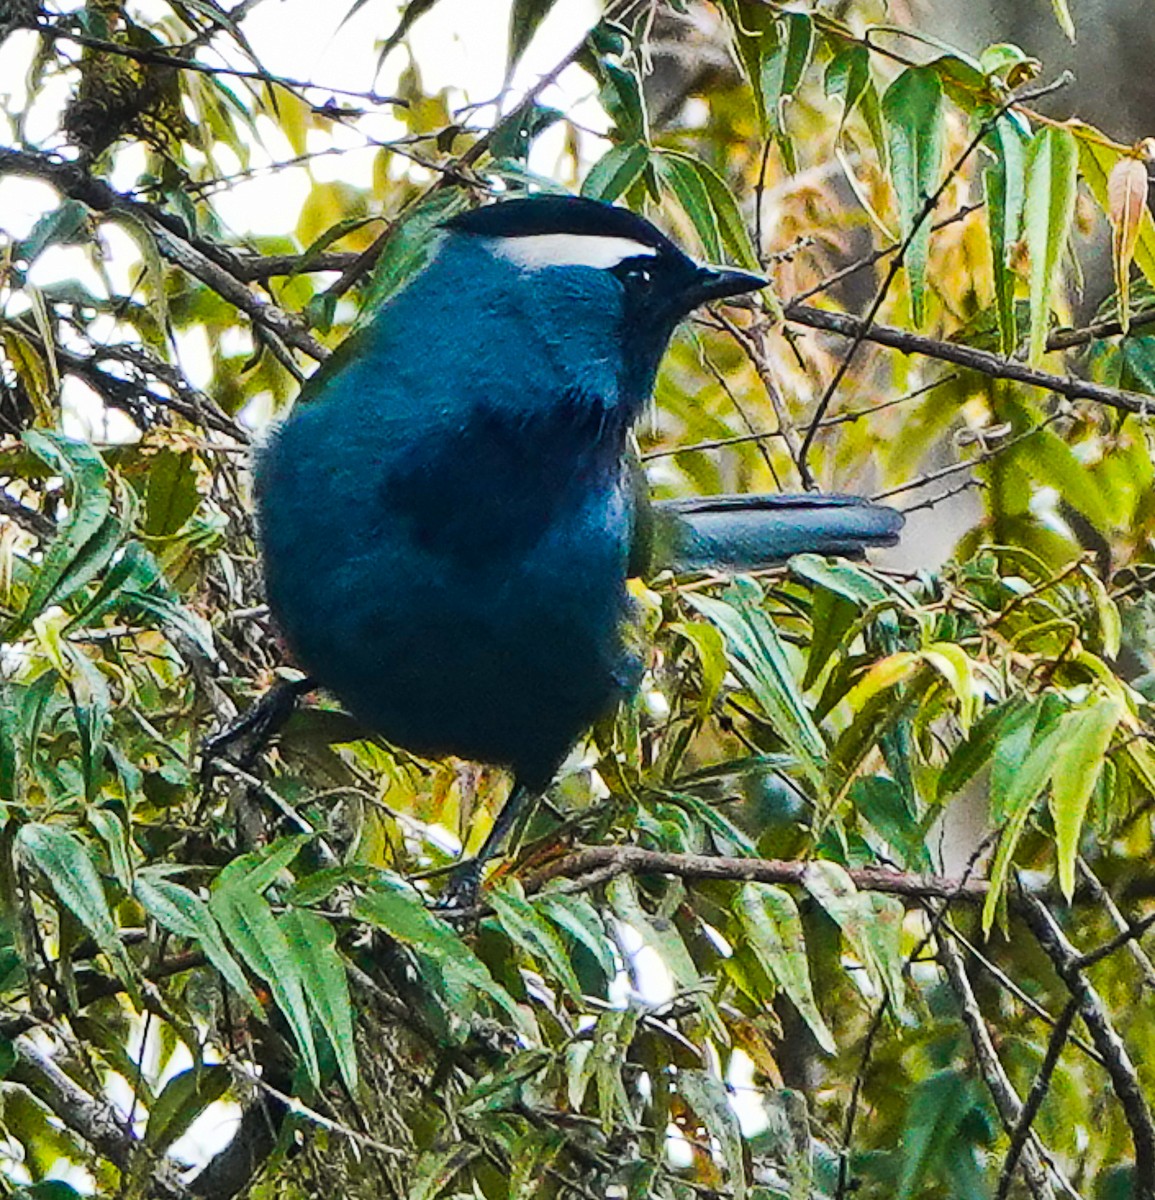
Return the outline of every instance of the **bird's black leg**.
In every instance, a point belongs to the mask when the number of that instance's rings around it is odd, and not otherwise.
[[[277,683],[252,706],[224,729],[206,740],[202,748],[202,777],[206,780],[211,776],[213,763],[239,744],[241,748],[235,759],[237,765],[247,769],[252,765],[266,744],[286,723],[293,712],[300,698],[318,686],[312,678],[306,676],[295,680],[283,680]]]
[[[461,862],[453,869],[438,907],[449,909],[472,908],[476,904],[484,865],[498,853],[527,802],[535,802],[540,796],[542,789],[528,786],[516,780],[513,788],[476,856]]]

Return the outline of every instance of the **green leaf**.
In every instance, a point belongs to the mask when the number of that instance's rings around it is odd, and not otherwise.
[[[813,21],[807,13],[787,12],[780,19],[785,32],[762,62],[759,79],[764,102],[767,121],[776,138],[787,172],[794,173],[798,168],[792,141],[787,137],[784,116],[784,104],[793,97],[810,60],[813,44]]]
[[[112,809],[91,807],[87,814],[88,822],[104,843],[117,881],[126,892],[131,894],[133,889],[132,882],[133,871],[127,831],[121,818]]]
[[[678,1091],[697,1115],[713,1139],[717,1141],[729,1178],[729,1191],[736,1200],[742,1200],[746,1193],[744,1143],[736,1114],[725,1085],[717,1076],[707,1071],[689,1068],[680,1068],[677,1077]]]
[[[725,591],[723,600],[687,593],[685,600],[721,630],[730,649],[732,669],[764,712],[776,731],[797,755],[808,776],[816,783],[821,782],[826,754],[826,746],[800,691],[776,628],[761,607],[762,591],[752,579],[738,579]]]
[[[236,887],[217,887],[210,895],[209,908],[228,940],[255,974],[265,982],[292,1032],[310,1079],[318,1087],[322,1081],[303,979],[304,969],[263,895]]]
[[[65,478],[69,486],[69,513],[46,552],[23,610],[9,625],[3,636],[5,640],[15,640],[44,609],[54,604],[61,604],[98,574],[110,559],[123,534],[122,522],[112,515],[109,477],[102,459],[90,446],[39,430],[24,432],[24,441],[30,450]]]
[[[38,218],[28,236],[17,241],[11,246],[10,255],[13,262],[31,266],[46,248],[56,245],[84,245],[92,239],[89,223],[92,212],[82,201],[70,199]]]
[[[612,146],[589,170],[582,185],[581,192],[583,196],[611,203],[625,193],[641,175],[650,159],[650,148],[641,141]]]
[[[123,949],[97,870],[86,846],[70,832],[57,826],[39,823],[21,825],[16,837],[17,846],[27,860],[41,872],[62,904],[72,913],[110,959],[122,979],[128,984],[132,978],[132,967]]]
[[[954,1070],[942,1070],[917,1083],[908,1102],[906,1124],[900,1139],[902,1171],[896,1200],[910,1200],[924,1194],[923,1185],[936,1176],[943,1164],[955,1155],[959,1128],[974,1102],[970,1080]]]
[[[1078,146],[1071,132],[1047,125],[1037,132],[1027,148],[1024,218],[1024,233],[1030,260],[1030,363],[1037,366],[1045,354],[1051,307],[1058,288],[1061,265],[1074,219],[1077,184]]]
[[[212,627],[205,618],[193,612],[169,596],[156,591],[142,592],[126,586],[122,594],[124,602],[148,613],[155,617],[168,638],[178,645],[181,638],[185,638],[211,661],[216,661],[218,656],[214,645]]]
[[[1033,740],[1029,754],[1020,763],[1011,780],[1005,797],[1001,798],[1001,807],[1004,817],[999,843],[990,873],[990,886],[983,906],[982,923],[984,932],[989,932],[1007,881],[1014,853],[1036,801],[1055,773],[1064,732],[1061,719]]]
[[[441,1194],[459,1172],[484,1153],[484,1146],[476,1142],[459,1142],[447,1148],[422,1153],[417,1161],[406,1200],[433,1200]]]
[[[1110,534],[1115,524],[1096,477],[1079,458],[1070,445],[1050,428],[1041,428],[1015,447],[1015,457],[1026,465],[1032,477],[1042,486],[1055,487],[1064,501],[1080,512],[1099,531]]]
[[[855,43],[847,43],[834,54],[827,67],[824,80],[824,85],[827,96],[842,98],[842,107],[838,131],[839,134],[870,83],[870,51],[866,45]]]
[[[149,469],[146,493],[143,530],[149,537],[166,537],[177,533],[196,510],[200,502],[195,458],[191,451],[177,452],[168,448],[164,448],[148,459]]]
[[[720,6],[725,13],[730,25],[737,54],[750,85],[760,130],[765,134],[768,127],[768,120],[762,84],[762,65],[766,57],[773,52],[779,43],[781,32],[776,13],[769,6],[740,4],[739,0],[721,0]]]
[[[958,701],[958,715],[964,737],[971,727],[980,697],[974,679],[970,658],[960,646],[946,642],[934,642],[920,651],[920,655],[951,687]]]
[[[615,125],[618,138],[624,144],[643,143],[648,140],[647,118],[643,93],[639,76],[636,72],[602,57],[598,61],[596,73],[600,83],[598,100]]]
[[[214,894],[230,891],[241,893],[263,893],[294,860],[313,835],[306,833],[299,833],[280,838],[261,849],[235,858],[220,871],[214,886]]]
[[[532,904],[545,917],[567,933],[588,950],[606,977],[612,979],[617,969],[614,953],[614,947],[599,912],[590,902],[580,895],[552,892],[547,890],[534,897]]]
[[[355,1094],[357,1086],[357,1062],[351,1003],[345,967],[331,924],[321,916],[306,909],[291,907],[281,915],[278,922],[293,953],[300,972],[306,998],[325,1032],[344,1080],[351,1092]]]
[[[550,968],[553,980],[559,982],[575,1003],[581,1003],[581,988],[563,944],[557,933],[524,897],[511,890],[493,890],[488,896],[499,922],[513,941],[533,959],[538,960]]]
[[[913,321],[917,326],[923,321],[925,276],[931,223],[925,204],[938,188],[945,137],[942,85],[937,72],[930,66],[908,68],[897,77],[883,95],[881,107],[888,145],[892,179],[898,201],[903,238],[909,242],[904,261],[910,288]]]
[[[393,224],[368,286],[365,306],[358,322],[358,329],[377,311],[380,306],[426,266],[440,241],[437,235],[441,223],[467,207],[467,198],[463,190],[446,188],[432,191],[407,208]],[[350,336],[309,380],[306,389],[311,395],[323,381],[338,370],[356,350],[357,342]]]
[[[137,874],[133,888],[134,895],[148,914],[163,928],[198,945],[213,966],[246,1004],[253,1015],[262,1019],[264,1012],[241,968],[226,947],[220,927],[204,901],[189,889],[159,875],[150,875],[143,871]]]
[[[1018,340],[1014,301],[1016,278],[1010,264],[1011,251],[1020,238],[1025,195],[1026,141],[1028,134],[1023,130],[1021,120],[1012,114],[1006,114],[997,120],[986,141],[995,156],[984,172],[983,181],[987,206],[1000,352],[1008,356],[1014,353]]]
[[[1053,12],[1058,23],[1063,32],[1070,42],[1074,44],[1076,40],[1075,28],[1068,4],[1068,0],[1051,0]]]
[[[224,1095],[231,1083],[231,1072],[223,1065],[200,1065],[177,1073],[166,1084],[150,1110],[143,1143],[154,1153],[162,1154],[176,1141],[183,1136],[208,1107]]]
[[[1051,805],[1055,826],[1059,882],[1064,895],[1070,902],[1074,892],[1079,839],[1089,802],[1102,770],[1113,733],[1124,713],[1123,702],[1114,696],[1099,700],[1090,707],[1066,714],[1060,721],[1052,780]]]
[[[705,256],[712,261],[721,260],[722,248],[718,220],[707,188],[691,157],[675,152],[662,150],[654,152],[652,160],[660,181],[674,196],[693,226],[701,242]]]
[[[105,740],[111,707],[111,697],[104,675],[93,661],[77,647],[65,642],[65,650],[74,672],[70,691],[73,699],[73,711],[80,741],[80,765],[85,785],[85,799],[91,803],[98,797],[104,776]]]
[[[711,166],[697,158],[686,156],[685,160],[698,174],[708,194],[716,217],[723,246],[727,254],[740,266],[747,270],[758,272],[762,269],[733,192],[724,179]]]
[[[832,1055],[837,1051],[836,1043],[817,1006],[812,988],[801,921],[797,907],[789,893],[776,886],[757,883],[744,883],[740,888],[734,909],[750,947],[767,974],[779,984],[810,1029],[821,1048]]]
[[[72,1185],[62,1180],[54,1179],[45,1179],[26,1187],[18,1188],[11,1193],[13,1200],[87,1200],[87,1194],[78,1192]]]
[[[520,1023],[522,1018],[512,998],[493,978],[486,966],[461,939],[448,924],[427,909],[417,893],[400,885],[386,883],[380,890],[356,898],[352,910],[355,917],[384,930],[397,941],[430,958],[471,987],[488,996]]]
[[[150,551],[137,541],[129,541],[106,573],[97,591],[67,624],[64,629],[65,635],[75,629],[92,626],[106,613],[123,601],[122,593],[126,590],[138,592],[147,591],[162,579],[161,569]]]
[[[553,7],[557,0],[513,0],[510,10],[508,60],[507,73],[511,74],[527,48],[540,24]]]
[[[903,978],[902,925],[906,910],[896,897],[859,892],[851,878],[841,866],[829,860],[814,860],[807,865],[803,885],[837,924],[866,970],[878,996],[888,993],[897,1010],[901,1008],[905,990]]]
[[[701,687],[698,706],[698,716],[703,719],[709,715],[720,692],[728,668],[725,655],[725,645],[721,632],[714,625],[697,621],[685,621],[670,624],[670,630],[684,638],[694,648],[701,672]]]

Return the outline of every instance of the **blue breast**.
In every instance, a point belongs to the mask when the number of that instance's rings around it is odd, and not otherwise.
[[[613,355],[621,306],[611,285],[591,270],[551,271],[511,284],[508,267],[468,238],[449,240],[428,270],[385,307],[285,422],[259,458],[257,476],[270,605],[298,661],[369,726],[417,754],[446,753],[511,765],[527,783],[544,786],[570,744],[614,702],[636,672],[622,648],[626,567],[632,517],[620,461],[631,414],[620,400],[619,366]],[[591,316],[579,331],[555,318],[576,305]]]

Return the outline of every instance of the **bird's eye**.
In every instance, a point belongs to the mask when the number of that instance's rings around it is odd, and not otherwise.
[[[622,283],[634,289],[646,290],[652,284],[654,277],[652,267],[644,263],[626,261],[615,272]]]

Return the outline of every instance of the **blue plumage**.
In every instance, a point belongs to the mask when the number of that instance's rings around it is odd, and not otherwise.
[[[700,302],[761,286],[756,276],[698,267],[641,217],[589,201],[554,197],[493,205],[452,221],[430,264],[320,370],[257,461],[257,487],[268,596],[276,620],[300,664],[366,724],[401,746],[426,755],[449,753],[511,766],[524,792],[544,789],[577,736],[635,685],[641,671],[623,642],[629,564],[655,558],[635,543],[655,525],[667,560],[689,566],[757,565],[801,550],[846,551],[894,540],[902,518],[888,510],[842,498],[729,498],[646,508],[627,448],[629,429],[650,395],[658,364],[676,322]]]

